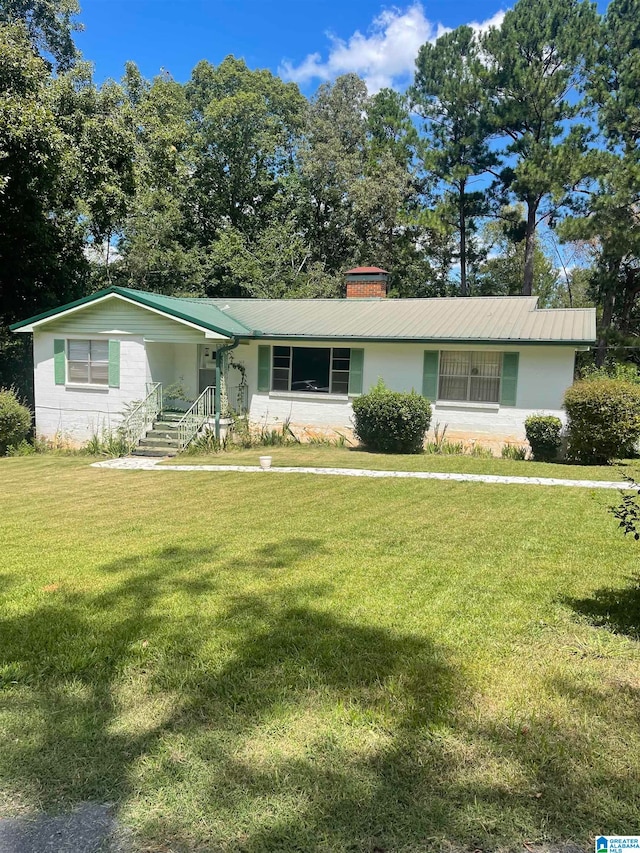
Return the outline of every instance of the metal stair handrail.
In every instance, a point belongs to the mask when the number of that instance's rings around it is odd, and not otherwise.
[[[155,421],[162,410],[163,402],[162,383],[147,384],[148,392],[146,397],[133,408],[125,417],[119,427],[119,431],[130,448],[135,447],[148,429],[152,427]]]
[[[214,386],[207,386],[191,407],[177,424],[179,448],[182,450],[196,437],[204,425],[210,418],[214,417],[215,411],[215,390]]]

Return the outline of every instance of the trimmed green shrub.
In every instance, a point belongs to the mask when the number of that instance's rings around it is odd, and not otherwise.
[[[407,393],[390,391],[381,380],[368,393],[354,399],[353,404],[355,434],[368,449],[386,453],[423,453],[425,436],[429,427],[431,418],[431,409],[429,401],[421,395],[415,392]]]
[[[21,403],[12,389],[0,388],[0,455],[6,454],[8,447],[14,445],[19,445],[26,437],[31,429],[32,419],[30,410]]]
[[[611,379],[578,381],[566,391],[564,403],[569,420],[568,433],[568,453],[570,458],[583,463],[604,464],[612,459],[626,457],[632,453],[633,447],[640,437],[640,386],[623,380]]]
[[[551,461],[556,460],[561,443],[562,422],[557,416],[531,415],[525,421],[525,434],[530,446],[534,460],[539,461]]]

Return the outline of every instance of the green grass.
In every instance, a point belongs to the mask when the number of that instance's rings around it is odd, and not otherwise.
[[[42,457],[0,460],[0,814],[33,809],[61,810],[85,799],[116,803],[122,820],[133,828],[140,851],[281,851],[423,853],[446,847],[520,850],[523,843],[574,841],[586,846],[593,834],[637,833],[640,808],[640,593],[635,582],[640,544],[622,536],[608,510],[617,493],[591,490],[406,480],[324,479],[292,475],[273,481],[261,474],[131,472],[89,468],[86,459]]]
[[[330,467],[363,468],[378,470],[426,471],[501,475],[533,477],[622,481],[624,472],[630,476],[640,476],[640,460],[623,460],[609,466],[595,466],[510,460],[499,458],[478,458],[466,455],[440,455],[436,454],[402,455],[372,453],[359,448],[340,448],[309,444],[293,444],[279,447],[259,447],[248,449],[233,449],[223,452],[207,455],[183,453],[160,464],[167,465],[184,464],[257,465],[260,455],[273,456],[273,465],[300,467]]]

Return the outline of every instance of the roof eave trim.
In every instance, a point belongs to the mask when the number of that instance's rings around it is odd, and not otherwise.
[[[369,337],[357,336],[297,335],[264,333],[259,336],[261,340],[331,341],[345,341],[357,343],[403,343],[436,344],[520,345],[544,345],[589,347],[597,343],[596,338],[563,340],[555,339],[505,338],[440,338]]]

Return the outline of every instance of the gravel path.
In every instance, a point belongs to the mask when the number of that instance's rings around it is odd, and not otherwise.
[[[277,474],[308,474],[312,475],[381,478],[395,478],[489,483],[494,484],[557,486],[617,490],[631,487],[622,481],[575,480],[567,479],[452,473],[335,468],[297,467],[273,467],[266,471],[257,466],[221,465],[180,465],[162,466],[158,463],[164,460],[159,458],[129,457],[92,463],[92,467],[125,470],[148,470],[164,472],[193,471],[252,473],[258,472],[266,476]]]
[[[112,807],[106,804],[92,803],[81,803],[71,812],[53,816],[42,814],[12,818],[0,819],[0,853],[124,853],[129,849],[124,832],[120,828],[114,816]]]

